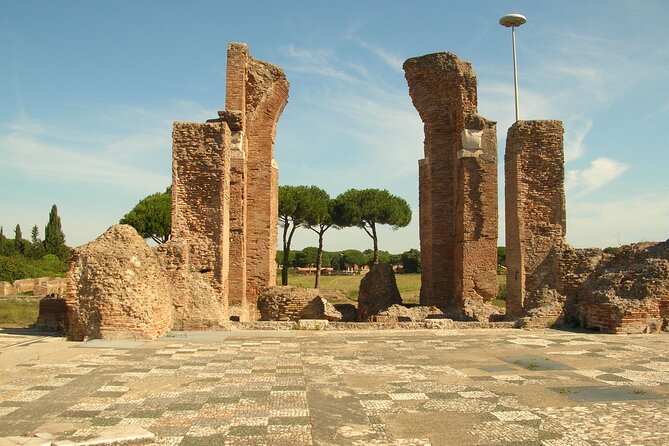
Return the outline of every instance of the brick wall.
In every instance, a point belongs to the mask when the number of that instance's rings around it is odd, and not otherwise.
[[[228,285],[230,228],[229,223],[231,134],[227,124],[221,122],[207,123],[177,123],[173,126],[172,205],[172,237],[185,239],[189,248],[190,270],[200,272],[218,294],[222,306],[228,305]]]
[[[424,124],[425,137],[424,146],[425,158],[419,161],[419,208],[422,278],[420,301],[422,305],[433,305],[449,310],[457,316],[476,316],[466,307],[480,305],[492,300],[497,293],[496,272],[497,209],[497,167],[495,123],[477,116],[477,100],[476,77],[470,64],[451,53],[436,53],[406,60],[403,66],[408,83],[410,96]],[[479,131],[479,145],[475,148],[463,148],[463,133],[466,129]]]
[[[505,157],[506,241],[507,281],[507,318],[517,318],[524,315],[528,309],[560,303],[551,301],[560,299],[560,263],[566,229],[564,182],[563,128],[561,121],[518,121],[508,129]]]
[[[278,167],[274,158],[274,144],[277,122],[287,102],[289,85],[282,70],[274,65],[250,58],[248,65],[248,80],[246,86],[246,126],[248,134],[247,173],[247,218],[246,223],[247,299],[250,305],[255,305],[260,289],[267,286],[273,286],[276,282],[276,258],[278,211]]]

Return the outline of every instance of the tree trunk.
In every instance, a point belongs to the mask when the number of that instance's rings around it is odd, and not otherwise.
[[[371,226],[373,238],[373,251],[374,249],[373,258],[373,264],[378,264],[379,262],[378,240],[378,239],[374,222],[373,224],[372,222]]]
[[[288,265],[289,261],[290,247],[284,244],[283,255],[282,271],[281,275],[282,285],[284,286],[288,285]]]
[[[288,267],[289,261],[290,247],[293,235],[297,227],[294,223],[288,235],[288,222],[286,221],[284,225],[283,240],[283,257],[281,279],[282,277],[282,285],[284,286],[288,285]]]
[[[315,284],[314,288],[319,288],[319,281],[321,273],[322,264],[323,242],[323,235],[324,231],[318,232],[319,238],[319,243],[317,253],[316,261]]]

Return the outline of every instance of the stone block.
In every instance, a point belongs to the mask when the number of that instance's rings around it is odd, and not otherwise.
[[[13,296],[16,292],[13,286],[10,282],[2,281],[0,281],[0,297]]]
[[[358,316],[360,321],[369,321],[374,316],[396,304],[401,304],[402,300],[396,282],[394,273],[392,266],[383,264],[374,264],[366,275],[362,279],[359,286],[358,307]]]
[[[297,322],[298,329],[303,330],[324,330],[328,326],[329,322],[328,320],[322,320],[302,319]]]

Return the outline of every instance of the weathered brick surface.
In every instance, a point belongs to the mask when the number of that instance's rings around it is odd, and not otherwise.
[[[246,236],[247,286],[246,293],[249,304],[255,305],[260,288],[276,284],[276,258],[278,211],[278,166],[274,158],[274,144],[277,122],[287,102],[289,85],[283,72],[280,68],[265,62],[249,58],[248,80],[246,86],[246,125],[248,136],[247,173],[247,207]]]
[[[230,234],[229,225],[230,175],[230,131],[226,123],[175,123],[173,130],[172,201],[172,237],[185,239],[189,248],[190,271],[199,271],[207,279],[214,290],[219,294],[221,305],[227,305]]]
[[[507,295],[506,317],[514,319],[523,316],[531,309],[548,310],[560,315],[564,302],[564,296],[561,291],[560,274],[561,255],[565,245],[566,220],[564,186],[564,166],[563,129],[561,121],[518,121],[508,129],[505,158],[506,244],[507,279],[506,291]]]
[[[221,296],[212,286],[210,277],[191,267],[189,243],[183,238],[174,238],[155,249],[162,262],[170,287],[173,310],[172,330],[203,330],[220,328],[227,319],[227,315],[225,303],[221,301]]]
[[[228,45],[228,61],[226,79],[226,110],[218,113],[222,120],[227,122],[232,131],[230,186],[231,190],[230,207],[230,281],[229,302],[242,320],[254,319],[257,315],[255,309],[260,288],[274,285],[276,280],[276,266],[275,261],[277,238],[276,231],[278,215],[278,168],[274,158],[273,149],[277,122],[287,102],[289,85],[282,70],[274,65],[251,58],[246,44],[232,43]]]
[[[577,291],[578,308],[581,324],[588,328],[595,328],[605,332],[616,333],[639,333],[667,328],[669,321],[669,240],[661,243],[642,243],[621,247],[614,257],[602,262]]]
[[[412,100],[424,124],[425,138],[424,144],[425,158],[419,161],[420,240],[421,244],[422,280],[420,300],[422,305],[434,305],[445,309],[457,317],[486,318],[489,312],[485,309],[497,294],[496,269],[497,222],[497,146],[495,124],[477,115],[477,100],[476,77],[470,64],[449,53],[436,53],[406,60],[403,66]]]
[[[72,250],[67,277],[68,289],[66,300],[69,324],[68,337],[73,340],[82,340],[86,337],[93,338],[155,338],[169,331],[172,323],[172,304],[170,284],[164,270],[161,260],[155,250],[149,248],[135,229],[127,225],[115,225],[95,240]]]
[[[307,289],[291,286],[275,286],[262,289],[257,303],[262,321],[296,321],[302,319],[325,319],[337,321],[341,321],[344,316],[331,304],[326,300],[330,296],[339,296],[346,293],[336,290]]]

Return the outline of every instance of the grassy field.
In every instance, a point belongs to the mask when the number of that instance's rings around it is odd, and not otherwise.
[[[0,299],[0,328],[26,328],[33,324],[37,321],[39,310],[39,301],[36,299]]]
[[[7,298],[0,300],[0,328],[23,328],[28,327],[36,322],[39,310],[39,299],[21,299]],[[357,302],[359,284],[363,276],[359,275],[351,276],[321,276],[321,289],[337,289],[346,290],[350,299],[346,301],[337,301],[332,303],[353,303]],[[396,280],[404,304],[419,304],[420,274],[397,274]],[[289,275],[289,285],[307,288],[311,288],[314,284],[314,275]],[[498,282],[501,288],[505,287],[506,276],[498,276]],[[503,308],[505,304],[503,300],[496,300],[492,303]],[[280,273],[277,280],[280,285]]]
[[[359,285],[363,275],[352,275],[350,276],[321,276],[320,283],[320,287],[324,289],[339,289],[347,291],[350,301],[357,302]],[[401,295],[403,303],[414,304],[418,304],[421,281],[420,274],[396,274],[397,285]],[[289,275],[289,285],[307,288],[312,288],[314,285],[314,275]],[[498,283],[502,289],[506,284],[506,277],[501,274],[498,278]],[[497,299],[492,303],[503,308],[505,305],[505,301]],[[280,274],[278,274],[277,283],[280,284]],[[344,302],[333,302],[336,303],[346,303]]]

